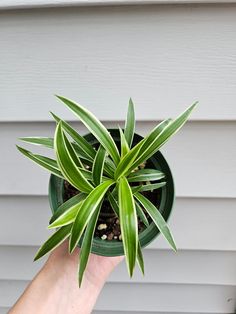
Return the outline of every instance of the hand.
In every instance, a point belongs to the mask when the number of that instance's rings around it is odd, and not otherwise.
[[[90,254],[89,261],[84,276],[81,288],[78,287],[77,274],[79,249],[78,248],[71,254],[68,253],[68,242],[67,240],[51,253],[47,261],[41,270],[31,283],[12,309],[10,310],[9,314],[59,314],[84,314],[91,313],[100,292],[108,276],[116,266],[124,257],[106,257]]]

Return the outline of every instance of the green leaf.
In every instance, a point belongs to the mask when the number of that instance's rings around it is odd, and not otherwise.
[[[131,188],[133,193],[134,194],[138,192],[151,191],[151,192],[157,189],[161,188],[166,185],[166,182],[161,182],[159,183],[149,184],[145,184],[136,186],[132,186]]]
[[[113,194],[109,192],[108,195],[108,201],[109,201],[112,208],[116,215],[119,217],[119,207],[117,201],[113,195]]]
[[[29,151],[17,145],[16,144],[17,149],[24,155],[42,167],[47,170],[48,170],[55,175],[59,177],[63,178],[63,177],[62,173],[58,169],[53,166],[52,165],[52,159],[42,156],[39,155],[35,155]]]
[[[22,137],[24,138],[19,138],[19,140],[36,145],[38,145],[52,149],[54,148],[54,140],[53,138],[39,137]],[[91,162],[93,159],[85,154],[76,143],[72,143],[72,145],[78,156],[86,160],[88,160]],[[94,152],[94,157],[95,155],[95,150]]]
[[[76,153],[72,145],[69,141],[65,135],[64,137],[65,143],[68,150],[70,156],[77,167],[84,168],[84,167],[81,161],[80,160],[80,159]]]
[[[81,194],[76,195],[60,206],[56,212],[56,214],[59,210],[59,213],[57,215],[54,214],[51,220],[53,220],[48,227],[49,229],[56,228],[66,225],[71,224],[75,219],[78,212],[82,205],[84,199],[86,198],[87,194],[83,193],[79,193]],[[55,220],[56,215],[57,217]]]
[[[121,150],[121,158],[122,158],[130,151],[129,146],[123,133],[122,129],[119,127],[120,136]]]
[[[143,210],[137,201],[135,201],[136,209],[137,214],[146,227],[150,226],[149,225],[148,219],[147,218],[144,212],[143,211]]]
[[[135,186],[131,186],[132,192],[134,194],[140,191],[140,190],[142,186],[143,185],[139,185]]]
[[[135,197],[141,204],[146,210],[149,215],[160,231],[171,246],[175,252],[176,251],[177,251],[176,245],[167,224],[159,211],[146,197],[139,193],[134,194]]]
[[[142,141],[141,141],[135,146],[121,159],[119,164],[118,165],[114,175],[116,181],[117,180],[122,176],[127,174],[126,173],[132,165],[137,156],[139,152],[139,150],[142,144]]]
[[[143,275],[145,274],[144,265],[143,255],[142,252],[140,243],[138,240],[138,244],[137,257],[138,264]]]
[[[49,148],[53,148],[53,138],[41,137],[21,137],[23,138],[19,138],[19,140],[29,143],[37,145],[39,145]]]
[[[124,249],[127,265],[129,272],[130,277],[132,277],[135,265],[137,253],[138,243],[138,228],[136,211],[135,204],[131,189],[126,178],[121,176],[118,187],[119,203],[119,212],[121,231]]]
[[[67,141],[65,140],[65,136],[63,131],[62,130],[61,124],[60,122],[57,126],[55,134],[54,145],[57,158],[57,161],[61,171],[68,182],[76,188],[81,191],[86,193],[90,192],[93,188],[93,187],[86,179],[75,163],[70,154],[71,148],[71,144]]]
[[[83,152],[88,159],[92,161],[95,157],[95,155],[96,153],[91,144],[86,141],[85,138],[78,134],[78,132],[71,127],[67,122],[61,119],[53,113],[51,111],[51,113],[53,117],[57,123],[61,122],[62,126],[63,129],[71,136],[78,146]]]
[[[91,217],[90,221],[89,221],[85,231],[81,248],[79,258],[79,272],[78,276],[79,282],[79,288],[81,285],[82,281],[84,272],[86,268],[91,250],[93,239],[93,237],[95,229],[99,215],[101,206],[101,202],[100,204],[95,211]]]
[[[91,171],[83,168],[78,167],[79,170],[87,180],[92,181],[93,181],[93,176]],[[110,180],[111,179],[105,176],[102,176],[102,181]]]
[[[165,174],[158,170],[154,169],[141,169],[137,171],[130,174],[128,178],[128,181],[131,182],[151,181],[154,181],[159,180],[165,177]]]
[[[85,193],[79,193],[69,199],[57,208],[57,209],[53,214],[49,222],[51,224],[55,221],[61,216],[69,209],[75,205],[79,203],[83,200],[85,199],[86,195]]]
[[[173,121],[166,122],[167,124],[159,134],[155,138],[153,135],[154,132],[151,133],[152,135],[147,136],[141,149],[141,151],[138,157],[132,165],[129,170],[135,169],[135,168],[146,160],[150,158],[153,154],[159,150],[161,146],[163,146],[169,139],[172,136],[184,125],[188,118],[191,113],[198,103],[196,102],[193,104],[188,108],[178,117]]]
[[[143,144],[140,150],[140,154],[141,154],[145,153],[146,149],[147,151],[153,143],[162,132],[173,120],[171,119],[167,119],[159,123],[144,139]]]
[[[78,134],[68,123],[63,120],[62,120],[57,116],[51,112],[52,115],[58,124],[61,121],[63,129],[72,137],[75,142],[76,143],[72,143],[72,145],[76,152],[78,156],[86,161],[88,161],[87,164],[92,164],[96,154],[96,152],[92,145],[83,137]],[[115,166],[111,159],[107,157],[105,163],[104,167],[104,171],[111,177],[113,177],[114,173]]]
[[[125,127],[124,134],[125,137],[129,147],[133,146],[132,145],[133,138],[135,130],[135,118],[134,105],[131,98],[130,97],[129,103],[127,115]]]
[[[48,239],[40,248],[35,257],[34,260],[35,261],[42,257],[57,247],[69,236],[71,228],[71,225],[67,225],[59,229],[51,236]]]
[[[57,96],[64,104],[76,114],[77,114],[82,122],[97,139],[110,155],[114,161],[116,165],[119,163],[120,158],[118,150],[116,145],[113,139],[108,131],[100,121],[91,113],[88,110],[72,101],[68,99],[61,96]]]
[[[112,160],[107,156],[106,157],[104,167],[104,173],[108,175],[111,178],[115,177],[114,176],[115,166]]]
[[[34,154],[34,157],[41,161],[46,163],[54,168],[59,171],[60,171],[57,163],[56,160],[40,155]]]
[[[160,188],[166,185],[166,182],[159,182],[161,183],[149,184],[138,186],[141,188],[137,191],[139,192],[148,191],[152,191]],[[133,193],[136,193],[133,191],[132,189]]]
[[[102,177],[104,166],[105,159],[106,155],[106,151],[100,144],[100,146],[96,154],[93,165],[92,171],[93,181],[96,186],[100,184],[102,181]]]
[[[88,222],[95,211],[100,204],[109,188],[114,182],[113,180],[109,180],[102,183],[98,186],[92,190],[83,203],[79,211],[73,224],[72,230],[70,238],[70,252],[72,252],[75,248],[81,237],[84,230],[87,225]]]
[[[82,160],[84,164],[88,165],[92,165],[93,161],[91,158],[89,158],[77,144],[73,142],[71,142],[71,144],[73,147],[78,157]]]
[[[93,180],[92,176],[92,172],[86,169],[78,167],[80,168],[78,168],[79,170],[87,180],[92,181]]]
[[[139,152],[138,153],[135,157],[131,164],[129,169],[126,169],[126,175],[128,175],[132,170],[136,168],[143,162],[148,159],[144,159],[141,163],[136,160],[140,160],[140,156],[145,156],[145,152],[149,149],[151,144],[155,141],[159,134],[170,124],[171,120],[172,119],[166,119],[153,129],[150,134],[143,139],[139,142],[140,146]]]

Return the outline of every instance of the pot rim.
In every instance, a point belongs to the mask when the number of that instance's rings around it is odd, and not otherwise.
[[[161,188],[161,196],[159,210],[167,222],[169,218],[174,204],[175,197],[175,193],[173,177],[169,166],[167,162],[162,153],[158,150],[149,160],[153,165],[153,169],[161,170],[165,173],[165,177],[167,184]],[[115,240],[107,241],[101,239],[96,237],[93,241],[91,252],[98,255],[107,256],[115,256],[124,255],[123,242]],[[64,190],[63,179],[51,174],[49,182],[49,201],[52,213],[64,202],[63,197]],[[160,234],[159,230],[152,221],[149,226],[139,233],[139,237],[140,243],[142,248],[147,246],[151,242]],[[108,129],[111,135],[116,142],[119,142],[119,129]],[[85,139],[92,144],[99,143],[91,133],[89,133],[83,136]],[[134,144],[137,144],[143,137],[135,133],[134,136]],[[82,240],[82,238],[78,245],[80,248]]]

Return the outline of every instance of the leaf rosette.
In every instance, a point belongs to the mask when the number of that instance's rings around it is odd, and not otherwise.
[[[130,98],[124,130],[119,127],[120,141],[115,142],[108,130],[92,113],[82,106],[71,100],[61,96],[56,97],[77,116],[97,140],[99,146],[93,146],[65,121],[52,113],[56,126],[54,138],[36,137],[24,137],[19,140],[54,150],[56,158],[52,159],[48,157],[33,153],[17,145],[18,150],[24,155],[54,175],[63,179],[78,190],[78,194],[69,199],[60,206],[51,217],[48,228],[56,230],[41,247],[35,257],[35,261],[54,249],[66,239],[69,238],[69,251],[72,252],[80,242],[79,268],[78,275],[79,285],[81,285],[91,249],[96,227],[100,213],[103,209],[103,202],[107,201],[119,220],[122,240],[129,275],[132,276],[137,261],[144,274],[144,262],[138,232],[138,223],[140,219],[147,228],[151,221],[155,224],[173,250],[177,250],[174,239],[166,222],[159,210],[146,195],[147,191],[154,192],[169,183],[165,181],[165,174],[159,170],[143,166],[186,122],[197,103],[193,104],[189,107],[175,119],[167,119],[159,124],[145,137],[133,147],[133,140],[135,132],[135,119],[134,104]]]

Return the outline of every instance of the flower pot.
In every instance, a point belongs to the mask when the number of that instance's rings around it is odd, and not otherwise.
[[[165,181],[168,183],[160,189],[152,192],[155,200],[155,195],[160,195],[160,199],[155,201],[155,205],[158,205],[159,210],[166,221],[167,221],[170,215],[173,206],[175,194],[174,193],[174,184],[172,174],[167,162],[159,150],[147,162],[149,163],[149,167],[159,170],[165,173]],[[103,240],[99,238],[94,238],[92,246],[92,252],[98,255],[109,256],[115,256],[124,255],[123,245],[121,241],[114,240],[108,241]],[[58,177],[51,175],[49,183],[49,199],[52,212],[55,212],[60,205],[64,202],[63,198],[64,192],[64,180]],[[159,233],[159,231],[155,224],[152,221],[149,226],[140,233],[139,234],[139,239],[142,247],[147,246],[150,242],[154,240]],[[110,132],[115,142],[118,143],[120,142],[120,137],[119,130],[115,129],[109,129],[109,133]],[[91,133],[84,136],[87,141],[94,145],[98,143],[95,137]],[[143,139],[140,135],[134,134],[133,145],[135,145]]]

